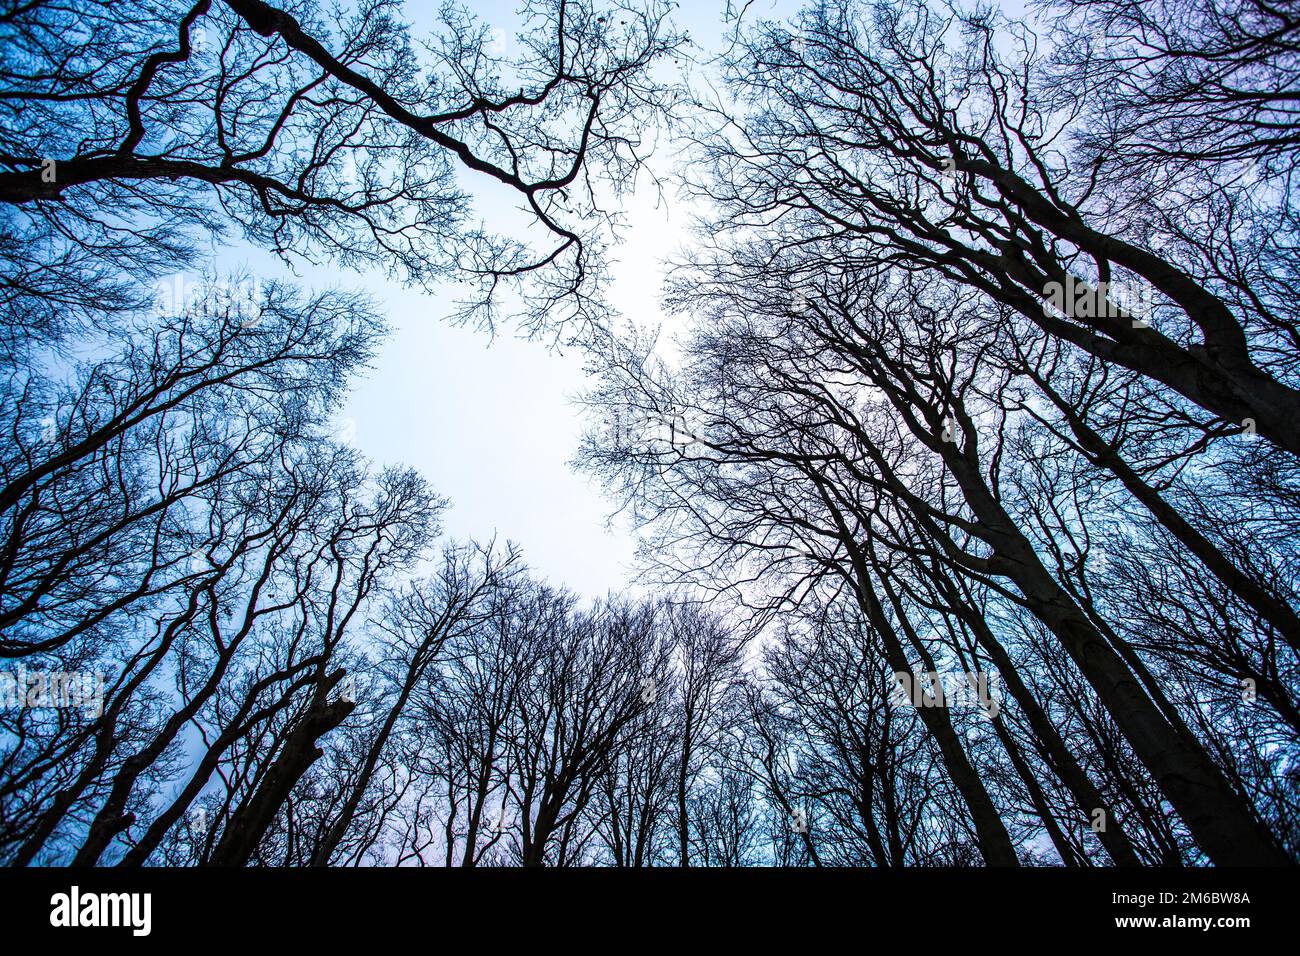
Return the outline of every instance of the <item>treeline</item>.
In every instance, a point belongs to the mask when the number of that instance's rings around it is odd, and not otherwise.
[[[580,609],[575,598],[527,579],[514,548],[442,542],[438,522],[446,504],[411,470],[375,468],[333,432],[332,416],[386,329],[374,305],[355,293],[305,291],[255,272],[226,274],[201,250],[234,235],[285,260],[380,268],[440,294],[443,278],[469,286],[461,315],[491,325],[505,301],[522,326],[591,319],[598,297],[601,251],[612,215],[597,205],[595,187],[629,183],[643,162],[642,131],[672,100],[649,75],[679,44],[658,4],[602,10],[569,1],[535,10],[512,61],[495,53],[488,28],[460,10],[444,9],[429,46],[418,45],[391,1],[365,2],[341,19],[317,4],[38,2],[0,7],[0,157],[3,449],[0,459],[0,655],[6,663],[0,722],[0,859],[9,864],[279,863],[394,862],[417,854],[431,862],[428,796],[447,783],[457,791],[440,825],[461,835],[445,851],[472,863],[483,850],[473,834],[508,786],[519,815],[518,859],[531,864],[581,853],[574,816],[599,796],[596,780],[642,713],[641,693],[662,645],[656,610],[615,599]],[[462,175],[514,190],[534,221],[535,246],[487,231],[472,219]],[[478,675],[506,695],[488,715],[479,714]],[[477,720],[497,719],[481,743],[471,739]],[[455,776],[453,757],[477,776]]]
[[[605,348],[605,383],[590,398],[604,414],[676,422],[675,429],[612,443],[593,433],[584,458],[641,517],[671,576],[705,581],[769,618],[818,605],[861,620],[865,643],[836,647],[818,693],[860,659],[879,672],[997,673],[1006,697],[996,716],[937,705],[917,710],[945,789],[928,797],[963,824],[961,846],[990,865],[1053,857],[1069,864],[1286,864],[1300,851],[1297,751],[1297,353],[1296,83],[1300,26],[1295,10],[1232,0],[1085,0],[1045,5],[1047,36],[992,13],[904,2],[812,4],[793,24],[742,23],[725,57],[723,93],[696,104],[692,188],[708,209],[698,242],[672,276],[669,301],[690,320],[679,358],[666,362],[651,335],[627,336]],[[866,757],[855,824],[871,832],[916,766]],[[872,838],[870,860],[920,862],[946,858]],[[856,724],[842,712],[812,726],[839,744]],[[785,705],[802,735],[812,720],[801,696]]]

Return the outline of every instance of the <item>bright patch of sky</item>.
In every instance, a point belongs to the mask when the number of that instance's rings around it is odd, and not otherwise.
[[[584,425],[576,398],[587,386],[581,352],[517,338],[506,320],[494,339],[481,331],[449,324],[456,289],[428,291],[405,288],[380,276],[342,273],[330,268],[299,268],[297,278],[309,287],[363,287],[375,298],[393,329],[366,376],[357,381],[338,421],[338,431],[379,465],[404,464],[418,468],[452,504],[444,526],[455,539],[508,539],[521,545],[530,566],[546,579],[590,598],[626,586],[633,564],[635,541],[625,521],[609,519],[614,507],[589,479],[570,468]],[[620,315],[640,326],[664,324],[670,335],[673,327],[658,307],[665,262],[687,242],[692,209],[671,188],[672,146],[664,142],[653,164],[667,186],[661,196],[649,181],[623,204],[623,242],[615,248],[609,302]],[[707,61],[723,47],[728,12],[745,5],[725,0],[692,0],[673,11],[676,28],[690,36],[697,72],[708,73]],[[469,8],[494,30],[494,51],[509,59],[522,21],[512,0],[473,0]],[[505,230],[520,220],[515,197],[488,189],[469,176],[463,181],[476,195],[475,213],[491,228]],[[225,249],[218,259],[224,267],[241,265],[264,277],[287,274],[269,255],[242,244]],[[759,0],[745,7],[746,20],[789,20],[801,4]],[[418,36],[432,24],[433,4],[410,2],[404,8]]]
[[[522,547],[530,567],[549,581],[591,598],[626,586],[636,547],[626,521],[608,521],[615,507],[588,478],[569,467],[583,431],[583,413],[575,400],[588,384],[580,351],[517,338],[506,319],[496,336],[448,322],[456,295],[455,286],[427,293],[380,277],[298,266],[296,279],[309,287],[341,286],[368,290],[393,328],[367,375],[356,381],[336,428],[378,465],[405,464],[418,468],[451,503],[444,525],[451,538],[512,540]],[[686,240],[690,212],[674,194],[645,188],[625,200],[623,240],[615,250],[609,301],[620,314],[639,325],[663,322],[658,303],[664,263]],[[697,59],[708,58],[719,48],[724,32],[725,0],[683,4],[675,12],[676,27],[692,36]],[[469,3],[474,14],[495,29],[495,51],[509,59],[522,21],[511,0]],[[515,211],[518,199],[465,178],[462,182],[475,193],[475,212],[491,229],[506,230],[521,219]],[[244,244],[224,249],[218,261],[226,269],[242,265],[262,277],[290,275],[268,255]],[[418,35],[432,23],[433,5],[409,2],[404,8]],[[665,144],[654,162],[660,176],[671,171],[671,148]]]

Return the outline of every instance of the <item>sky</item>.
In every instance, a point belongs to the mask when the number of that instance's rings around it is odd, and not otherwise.
[[[447,322],[452,302],[370,276],[361,282],[382,304],[393,331],[376,358],[369,374],[355,383],[339,427],[378,465],[403,463],[419,469],[452,504],[444,523],[447,534],[458,539],[508,539],[522,546],[529,567],[555,585],[565,585],[586,598],[625,588],[633,568],[635,540],[625,519],[608,520],[616,505],[589,479],[569,466],[579,446],[583,416],[576,400],[586,385],[582,356],[577,350],[555,350],[548,342],[520,340],[507,325],[494,336]],[[615,250],[609,301],[620,314],[639,325],[658,325],[664,318],[658,306],[664,261],[687,241],[691,209],[668,190],[662,201],[646,189],[631,198],[624,209],[624,240]],[[701,57],[719,49],[727,0],[687,2],[674,13],[677,28],[690,34]],[[507,57],[518,21],[513,0],[468,3],[473,12],[502,33]],[[496,196],[482,195],[476,209],[492,225],[494,207]],[[760,2],[750,11],[767,18],[782,13],[777,5]],[[410,2],[406,9],[418,28],[425,2]],[[663,173],[671,168],[666,147],[654,164]]]
[[[308,286],[338,285],[365,289],[372,295],[393,329],[367,373],[355,382],[337,429],[379,466],[403,464],[417,468],[451,504],[443,525],[450,538],[513,540],[537,575],[590,599],[627,587],[634,568],[635,539],[631,528],[592,480],[569,465],[579,447],[584,415],[577,400],[588,384],[580,351],[556,349],[551,342],[520,339],[506,318],[496,335],[450,323],[454,297],[407,288],[377,275],[299,268],[296,276]],[[667,337],[683,322],[663,314],[659,305],[665,262],[689,245],[693,206],[672,191],[672,174],[679,159],[666,141],[650,164],[666,185],[662,196],[647,183],[623,204],[623,240],[614,250],[608,301],[621,317],[641,327],[663,325]],[[746,20],[790,21],[804,4],[796,0],[691,0],[674,10],[674,27],[690,36],[695,79],[708,78],[708,60],[722,48],[727,10],[744,5]],[[516,196],[466,175],[461,181],[475,197],[474,213],[497,231],[523,221]],[[499,53],[508,59],[517,49],[513,38],[523,22],[515,0],[470,0],[465,6],[496,31]],[[284,274],[282,265],[248,245],[222,257],[264,276]],[[433,0],[408,0],[404,8],[418,38],[435,25]],[[1011,16],[1024,13],[1022,0],[1004,0],[999,7]]]
[[[338,421],[338,431],[380,466],[403,464],[417,468],[451,504],[443,525],[448,537],[509,540],[521,546],[530,568],[554,585],[564,585],[588,599],[626,588],[633,571],[635,542],[631,528],[591,479],[570,467],[584,426],[577,398],[587,385],[581,352],[518,338],[507,320],[495,336],[448,322],[453,297],[406,288],[379,275],[297,267],[295,276],[309,286],[337,285],[365,289],[374,297],[393,329],[367,374],[357,379]],[[666,142],[651,163],[666,185],[663,195],[650,188],[640,189],[623,205],[623,240],[614,250],[608,301],[619,315],[640,327],[663,325],[667,336],[682,325],[663,314],[659,304],[665,261],[687,245],[693,207],[672,191],[673,152]],[[803,4],[794,0],[755,0],[747,5],[725,0],[690,0],[674,10],[674,25],[690,37],[697,76],[708,73],[706,61],[722,48],[727,10],[746,5],[746,20],[790,20]],[[522,19],[515,0],[471,0],[465,5],[494,30],[503,56],[510,57]],[[462,181],[475,196],[475,213],[491,227],[520,221],[516,198],[502,190],[477,189],[472,175]],[[221,257],[263,276],[284,275],[283,265],[245,244]],[[434,25],[432,0],[408,0],[404,8],[418,38]],[[1019,0],[1006,0],[1002,8],[1013,14],[1023,8]]]

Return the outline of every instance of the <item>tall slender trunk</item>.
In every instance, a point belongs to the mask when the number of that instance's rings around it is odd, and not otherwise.
[[[995,866],[1019,866],[1019,861],[1009,835],[982,781],[967,757],[945,708],[924,706],[918,708],[918,715],[939,746],[944,765],[967,806],[980,850],[987,864]],[[843,545],[851,557],[854,569],[854,590],[860,606],[881,639],[887,662],[895,673],[910,673],[912,668],[900,640],[876,594],[863,550],[851,532],[841,512],[821,487],[823,500],[833,514]],[[906,628],[911,628],[904,616],[899,622]]]
[[[947,454],[952,470],[1002,562],[1001,567],[1021,591],[1027,606],[1054,634],[1104,704],[1137,754],[1207,855],[1218,865],[1285,865],[1291,862],[1205,752],[1168,722],[1116,652],[1043,565],[1029,541],[1025,539],[980,480],[973,477],[970,464],[954,450]]]
[[[323,754],[316,741],[339,725],[356,706],[351,702],[342,700],[327,702],[328,691],[342,679],[345,673],[341,670],[331,675],[319,686],[308,711],[289,734],[279,754],[255,792],[240,806],[227,824],[207,864],[214,866],[244,866],[261,842],[267,830],[303,775]]]
[[[1106,805],[1103,796],[1082,767],[1028,687],[1024,684],[1014,663],[981,614],[962,597],[956,594],[953,583],[939,571],[932,578],[944,593],[950,608],[970,629],[980,647],[987,653],[1012,698],[1028,721],[1039,743],[1051,759],[1056,773],[1086,816],[1090,816],[1092,811]],[[1121,866],[1141,866],[1141,861],[1123,826],[1112,814],[1108,814],[1108,826],[1097,835],[1114,863]]]
[[[1221,550],[1199,532],[1122,458],[1116,449],[1090,427],[1080,414],[1042,378],[1032,371],[1029,375],[1060,412],[1086,454],[1098,465],[1109,470],[1148,511],[1161,524],[1245,604],[1274,627],[1292,649],[1300,652],[1300,617],[1294,610],[1231,562]]]
[[[689,856],[689,824],[687,800],[689,786],[689,764],[693,742],[693,711],[687,703],[676,791],[677,815],[677,834],[679,850],[679,867],[690,867]],[[690,687],[685,690],[689,695]]]

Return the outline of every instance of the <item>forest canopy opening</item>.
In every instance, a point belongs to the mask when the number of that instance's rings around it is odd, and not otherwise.
[[[938,0],[815,0],[766,19],[754,6],[684,10],[661,0],[547,0],[519,14],[517,36],[463,6],[305,0],[0,1],[0,696],[0,863],[119,866],[1284,866],[1300,858],[1300,265],[1296,183],[1300,97],[1300,13],[1251,0],[1041,0],[1022,13]],[[636,532],[637,573],[618,594],[577,594],[488,527],[469,541],[447,535],[438,473],[371,459],[334,422],[392,333],[399,283],[438,303],[443,318],[572,350],[585,362],[573,465]],[[690,237],[663,270],[665,321],[618,283],[619,253],[647,196],[692,220]],[[234,246],[259,253],[266,268],[230,266]]]

